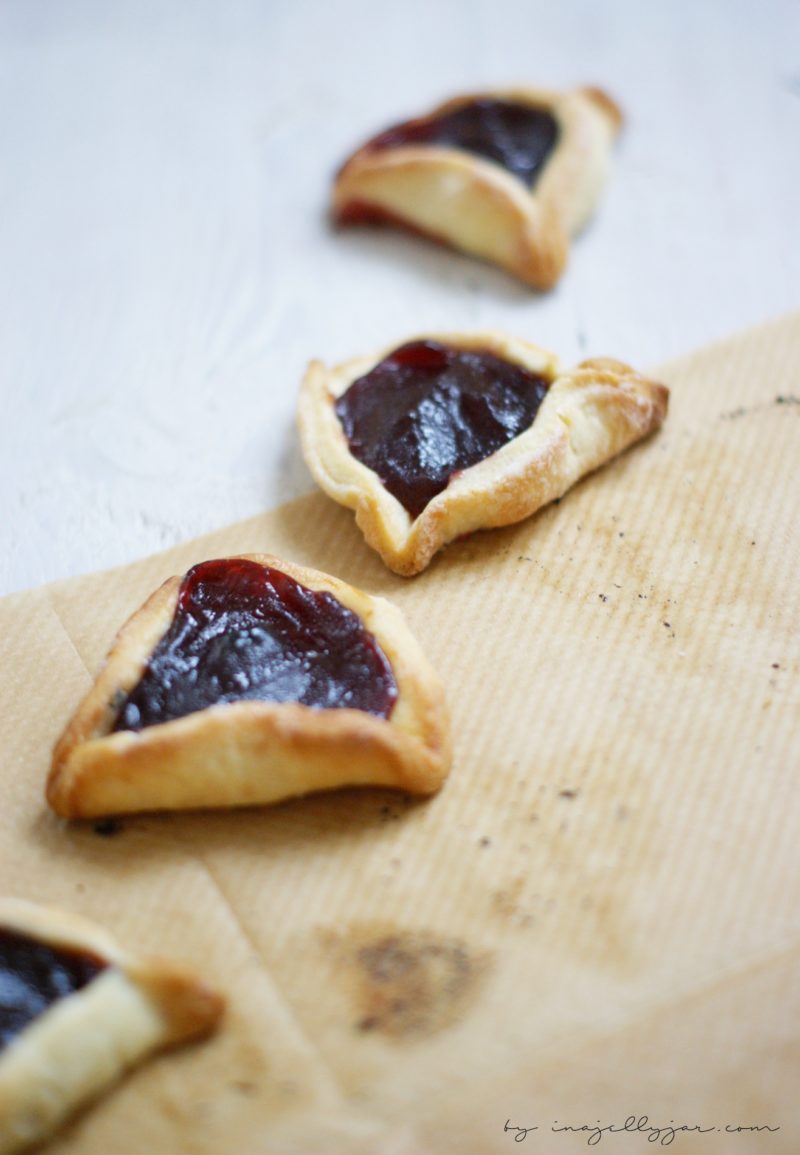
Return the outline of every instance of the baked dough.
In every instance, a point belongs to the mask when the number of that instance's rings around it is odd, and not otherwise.
[[[558,127],[558,139],[531,188],[501,164],[471,152],[441,144],[403,144],[377,149],[372,140],[357,150],[338,172],[333,191],[333,218],[338,222],[396,223],[502,267],[535,289],[548,289],[557,282],[566,265],[570,239],[582,229],[594,211],[605,182],[611,148],[622,122],[622,113],[610,97],[594,87],[561,92],[528,88],[518,88],[461,95],[437,107],[424,120],[437,118],[474,101],[487,98],[514,102],[550,112]]]
[[[80,989],[53,1002],[0,1049],[0,1155],[11,1155],[45,1138],[75,1110],[110,1086],[129,1068],[155,1050],[204,1035],[216,1026],[224,1007],[222,998],[194,976],[161,961],[143,961],[126,955],[110,935],[92,923],[71,914],[17,899],[0,898],[0,930],[23,935],[57,949],[66,949],[96,956],[109,965]]]
[[[398,346],[329,369],[317,360],[310,364],[300,390],[299,425],[304,456],[317,483],[337,502],[352,509],[366,540],[393,572],[408,576],[424,570],[440,547],[466,533],[520,521],[563,494],[578,480],[660,426],[667,412],[668,388],[643,377],[622,362],[605,358],[586,360],[570,372],[561,369],[556,356],[532,344],[494,331],[475,333],[430,334],[407,339],[411,341],[435,340],[465,350],[487,351],[552,381],[531,426],[489,457],[455,475],[415,519],[383,485],[378,475],[354,457],[334,408],[336,399]]]
[[[216,705],[136,732],[125,730],[112,733],[119,703],[138,682],[152,652],[172,622],[182,578],[171,577],[120,630],[103,669],[55,747],[46,799],[58,814],[74,819],[127,812],[266,804],[313,791],[365,784],[400,788],[413,793],[428,794],[438,789],[450,768],[449,722],[442,686],[396,608],[326,574],[258,553],[240,557],[281,571],[312,591],[327,591],[356,615],[377,641],[392,668],[398,695],[388,719],[352,708],[319,709],[296,703],[245,700]]]

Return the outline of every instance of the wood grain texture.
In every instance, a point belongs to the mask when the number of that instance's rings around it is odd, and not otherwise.
[[[0,557],[0,591],[132,559],[312,489],[296,445],[293,416],[298,380],[312,355],[332,363],[424,328],[501,327],[561,352],[567,360],[610,354],[644,367],[797,304],[800,273],[796,220],[800,167],[800,18],[791,0],[750,4],[567,0],[445,0],[376,6],[371,0],[301,0],[290,5],[248,0],[121,1],[4,0],[0,7],[0,458],[0,491],[8,547]],[[356,232],[335,236],[325,221],[330,179],[337,163],[370,132],[466,87],[515,82],[554,85],[603,84],[620,100],[628,117],[606,196],[554,294],[535,296],[498,272],[406,237]]]

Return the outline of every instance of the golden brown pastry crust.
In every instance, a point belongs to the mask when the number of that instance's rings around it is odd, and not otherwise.
[[[225,1006],[221,997],[193,975],[161,960],[140,960],[127,955],[104,929],[70,913],[11,898],[0,898],[0,928],[29,936],[48,945],[88,952],[110,964],[84,988],[53,1003],[0,1052],[0,1155],[11,1155],[46,1137],[78,1107],[96,1096],[152,1051],[207,1034],[217,1025]]]
[[[422,119],[440,116],[474,100],[486,97],[509,100],[549,111],[559,124],[559,138],[532,189],[501,165],[473,153],[440,145],[401,145],[383,149],[370,148],[369,142],[356,151],[340,170],[334,183],[332,213],[337,222],[365,220],[398,224],[500,266],[536,289],[548,289],[557,282],[566,264],[570,239],[584,226],[593,213],[606,179],[611,147],[623,121],[619,108],[607,94],[593,87],[561,92],[531,88],[515,88],[466,94],[444,102]]]
[[[148,810],[238,806],[271,803],[297,795],[349,785],[383,785],[425,795],[437,790],[450,768],[449,724],[443,689],[397,609],[382,599],[374,598],[326,574],[261,554],[249,554],[242,557],[281,570],[309,589],[328,591],[358,616],[380,644],[393,669],[399,695],[388,720],[357,709],[315,709],[299,704],[249,700],[216,706],[140,731],[110,732],[117,713],[113,703],[136,686],[150,654],[171,623],[182,578],[170,578],[121,629],[100,674],[56,745],[47,790],[47,801],[58,814],[72,818]]]
[[[530,428],[483,461],[457,474],[415,520],[383,485],[377,475],[353,456],[334,408],[336,398],[402,343],[331,369],[316,360],[310,364],[300,390],[299,425],[304,456],[316,481],[337,502],[355,511],[356,520],[368,543],[395,573],[410,576],[424,570],[440,547],[465,533],[520,521],[563,494],[578,480],[660,426],[667,412],[668,394],[666,387],[643,377],[623,363],[610,359],[589,359],[570,371],[561,371],[556,356],[532,344],[494,331],[474,333],[427,334],[407,340],[438,340],[462,348],[488,351],[553,381]]]

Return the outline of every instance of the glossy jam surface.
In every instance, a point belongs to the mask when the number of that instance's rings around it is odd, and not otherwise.
[[[15,931],[0,928],[0,1050],[53,1003],[83,988],[108,966],[103,960],[89,953],[62,947],[57,948]]]
[[[375,639],[364,627],[359,617],[327,592],[311,591],[281,571],[242,558],[203,562],[191,569],[183,580],[173,621],[154,651],[139,682],[122,705],[113,730],[136,730],[175,719],[214,705],[248,699],[298,703],[317,708],[354,708],[388,718],[398,692],[391,666]]]
[[[511,101],[488,98],[481,98],[459,106],[443,115],[412,120],[389,129],[372,139],[366,146],[370,149],[385,149],[406,145],[428,144],[448,146],[466,150],[496,162],[521,179],[528,187],[532,187],[559,138],[558,122],[548,110]]]
[[[551,382],[487,351],[459,349],[430,339],[403,345],[351,385],[334,406],[354,456],[379,476],[386,489],[402,504],[412,517],[417,517],[432,498],[445,489],[453,475],[489,457],[531,425]]]

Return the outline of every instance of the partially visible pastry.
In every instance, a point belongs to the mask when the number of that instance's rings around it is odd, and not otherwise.
[[[217,1024],[225,1007],[222,998],[197,977],[160,960],[140,960],[125,953],[106,931],[75,915],[17,899],[0,898],[0,1155],[12,1155],[49,1136],[69,1115],[113,1084],[127,1070],[153,1051],[209,1033]]]
[[[622,114],[611,98],[595,87],[558,92],[525,87],[487,91],[455,97],[423,116],[392,127],[369,140],[346,161],[335,179],[332,216],[340,224],[397,224],[501,267],[536,289],[548,289],[557,282],[566,264],[570,241],[592,216],[605,182],[612,145],[622,123]]]
[[[449,723],[442,687],[396,608],[328,575],[265,555],[245,555],[199,563],[184,576],[170,578],[122,628],[99,676],[55,748],[46,794],[51,807],[64,817],[79,818],[138,811],[253,805],[347,785],[383,785],[425,795],[439,788],[450,767]]]
[[[406,576],[421,572],[441,546],[463,534],[520,521],[566,492],[577,480],[661,426],[667,410],[668,389],[612,359],[589,359],[570,371],[562,369],[556,356],[532,344],[495,332],[419,335],[396,347],[328,369],[317,360],[309,366],[300,393],[299,424],[304,456],[315,479],[332,498],[353,510],[367,542],[393,571]]]

